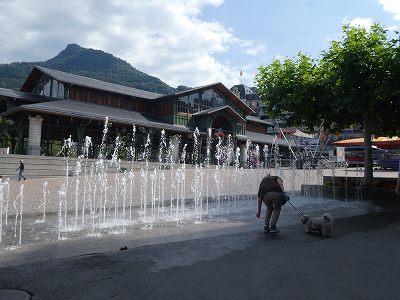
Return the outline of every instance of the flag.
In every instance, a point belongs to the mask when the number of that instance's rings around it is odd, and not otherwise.
[[[242,68],[240,71],[240,76],[244,75],[243,74]]]

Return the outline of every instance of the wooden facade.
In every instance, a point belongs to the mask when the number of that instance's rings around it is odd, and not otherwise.
[[[266,128],[264,124],[257,123],[255,122],[247,121],[246,128],[247,131],[255,132],[257,133],[266,134]]]
[[[0,114],[15,121],[10,131],[12,153],[28,153],[32,122],[29,118],[36,115],[42,119],[39,155],[55,155],[64,140],[70,137],[77,142],[77,154],[81,154],[82,141],[87,134],[93,138],[94,149],[99,148],[106,116],[110,118],[109,134],[112,148],[113,138],[118,136],[127,141],[132,138],[132,125],[137,126],[135,147],[143,148],[147,134],[152,134],[155,150],[162,129],[167,130],[167,136],[181,136],[185,138],[185,142],[189,144],[192,133],[197,127],[204,138],[209,127],[216,132],[222,131],[227,135],[231,135],[238,145],[244,139],[247,131],[266,135],[267,125],[254,119],[246,122],[246,116],[253,115],[253,111],[227,88],[220,83],[213,84],[169,95],[163,95],[135,89],[41,67],[35,67],[19,91],[13,96],[10,90],[0,92]],[[240,135],[242,139],[235,139]],[[92,155],[96,155],[96,149]]]

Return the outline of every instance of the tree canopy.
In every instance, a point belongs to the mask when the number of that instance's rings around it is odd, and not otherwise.
[[[0,146],[1,148],[5,148],[9,146],[9,140],[8,129],[12,124],[13,126],[13,121],[11,120],[0,117]]]
[[[372,151],[371,134],[385,134],[392,135],[399,132],[400,92],[400,56],[399,38],[390,38],[387,30],[377,23],[370,28],[356,27],[343,25],[343,34],[340,40],[332,41],[328,50],[323,51],[318,59],[314,59],[302,53],[291,59],[275,60],[270,64],[259,68],[259,72],[256,76],[256,84],[258,92],[264,101],[270,114],[276,116],[285,113],[289,116],[287,120],[287,125],[296,126],[304,126],[310,129],[323,125],[327,131],[337,131],[355,125],[363,129],[366,148],[366,156],[365,179],[367,185],[372,182]]]

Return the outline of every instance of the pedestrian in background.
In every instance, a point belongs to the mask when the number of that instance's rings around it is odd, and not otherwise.
[[[19,176],[18,181],[22,180],[21,179],[22,177],[25,181],[27,179],[23,176],[24,170],[24,165],[23,160],[20,160],[20,164],[18,168],[15,170],[19,170]]]

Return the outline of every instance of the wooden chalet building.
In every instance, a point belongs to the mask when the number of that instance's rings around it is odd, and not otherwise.
[[[153,153],[158,150],[162,128],[166,133],[167,139],[181,146],[187,142],[188,155],[193,147],[193,132],[197,126],[200,132],[200,142],[203,154],[205,153],[207,130],[211,127],[213,135],[226,136],[230,134],[234,143],[244,151],[247,140],[251,140],[253,145],[259,144],[261,150],[264,144],[272,145],[274,137],[267,134],[267,127],[274,125],[254,116],[255,112],[220,82],[168,95],[163,95],[68,73],[37,66],[35,66],[23,84],[19,91],[0,88],[0,116],[13,120],[14,124],[9,132],[11,139],[11,153],[20,154],[53,156],[58,154],[64,141],[70,136],[76,144],[76,155],[82,154],[82,144],[86,136],[91,136],[93,145],[90,156],[97,157],[102,141],[103,131],[106,115],[110,123],[106,145],[113,149],[116,135],[128,144],[132,141],[133,123],[136,128],[135,137],[136,159],[141,159],[140,155],[149,134],[151,137]],[[285,141],[278,141],[281,148],[289,147]]]

